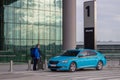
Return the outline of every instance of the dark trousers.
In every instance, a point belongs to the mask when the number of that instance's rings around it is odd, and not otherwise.
[[[33,59],[33,70],[37,70],[36,65],[37,67],[38,61],[38,59]]]

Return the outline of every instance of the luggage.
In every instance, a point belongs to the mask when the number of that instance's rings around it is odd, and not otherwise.
[[[44,70],[43,63],[42,59],[41,61],[40,59],[38,62],[38,71],[40,69]]]

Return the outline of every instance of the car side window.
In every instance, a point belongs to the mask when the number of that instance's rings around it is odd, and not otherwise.
[[[95,56],[96,54],[96,52],[90,50],[86,50],[81,53],[84,57],[87,56]]]
[[[81,53],[84,57],[88,55],[88,52],[86,50],[82,52]]]
[[[88,55],[86,56],[95,56],[96,54],[96,52],[92,51],[88,51]]]

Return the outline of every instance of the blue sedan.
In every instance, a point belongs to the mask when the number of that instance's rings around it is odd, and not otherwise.
[[[75,49],[73,50],[69,50],[65,51],[62,55],[53,57],[49,60],[48,64],[48,68],[52,71],[57,71],[57,70],[61,71],[66,70],[73,72],[77,70],[77,69],[90,68],[96,68],[96,70],[101,70],[104,68],[102,67],[106,65],[106,60],[105,56],[101,53],[95,50],[87,49]]]

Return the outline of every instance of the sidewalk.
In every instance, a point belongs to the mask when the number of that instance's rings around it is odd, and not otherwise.
[[[28,69],[28,64],[13,64],[13,70],[14,72],[19,71],[27,71]],[[10,63],[6,63],[8,64],[0,64],[0,72],[10,72]]]
[[[45,70],[32,71],[32,64],[31,66],[31,70],[28,71],[28,64],[17,64],[13,65],[13,72],[11,72],[9,71],[10,65],[11,64],[6,63],[8,64],[0,64],[0,80],[35,80],[33,79],[40,80],[62,80],[60,79],[64,80],[68,80],[68,78],[64,77],[65,78],[61,77],[63,78],[59,77],[62,75],[58,75],[58,74],[62,74],[63,76],[64,72],[59,72],[60,73],[55,72],[51,72],[51,71],[47,69]],[[118,65],[118,61],[111,62],[109,61],[107,65],[107,66],[104,67],[102,71],[104,74],[104,72],[108,72],[107,76],[110,72],[114,71],[114,73],[118,71],[120,71],[120,65]],[[95,74],[96,74],[97,71],[99,75],[100,72],[101,74],[101,72],[94,70],[89,70],[88,68],[88,71],[78,71],[78,72],[76,71],[76,73],[65,72],[65,73],[72,74],[68,76],[70,76],[78,74],[83,74],[84,73],[88,74],[89,74],[88,72]],[[54,77],[56,74],[59,76]],[[79,72],[80,72],[80,73],[77,73]],[[81,72],[84,72],[82,73]],[[46,76],[47,75],[49,76]]]
[[[28,64],[26,63],[21,64],[20,62],[20,64],[16,63],[18,64],[13,64],[13,72],[26,71],[28,71],[28,67]],[[120,68],[120,64],[119,61],[108,61],[106,67],[105,65],[104,69],[113,69]],[[2,73],[6,72],[10,72],[10,63],[0,63],[0,73],[1,73],[4,72]],[[29,70],[30,71],[32,71],[32,63],[31,65],[31,70]],[[48,70],[48,69],[47,68],[47,70]],[[45,70],[44,69],[44,71],[45,71]]]

